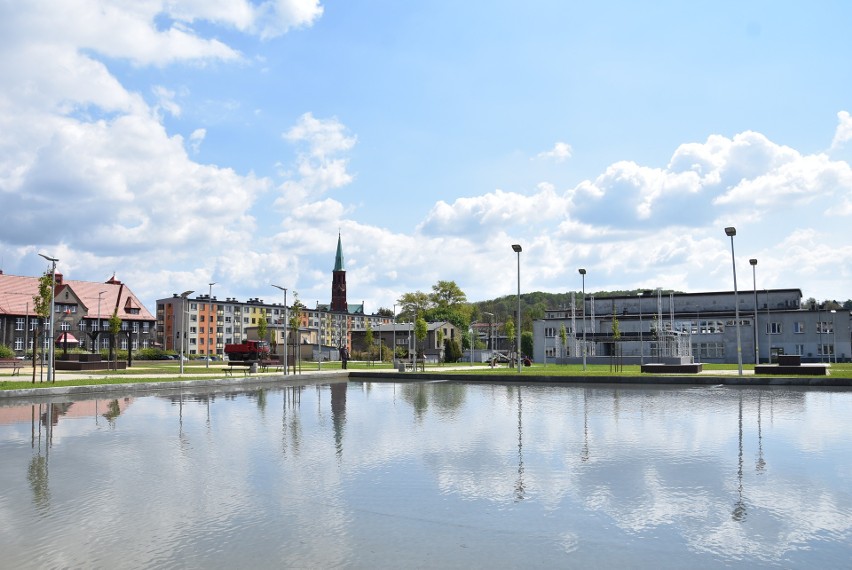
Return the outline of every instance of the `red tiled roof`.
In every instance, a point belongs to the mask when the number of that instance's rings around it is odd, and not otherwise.
[[[87,317],[108,319],[116,309],[119,317],[123,320],[131,321],[136,320],[154,320],[153,316],[126,285],[112,278],[109,282],[102,283],[64,279],[57,289],[57,296],[67,288],[79,299]],[[38,292],[38,277],[29,277],[0,274],[0,314],[8,315],[31,316],[35,315],[33,298]],[[127,309],[139,309],[138,314],[130,314]]]

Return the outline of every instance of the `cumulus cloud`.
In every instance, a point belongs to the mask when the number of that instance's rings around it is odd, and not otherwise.
[[[287,180],[280,186],[281,196],[275,203],[276,207],[289,209],[307,199],[350,184],[354,177],[348,171],[348,158],[339,156],[353,148],[356,142],[356,137],[348,135],[346,127],[335,118],[325,119],[317,119],[310,113],[305,113],[299,118],[298,122],[283,135],[284,139],[300,147],[294,170],[284,171]]]
[[[571,157],[573,151],[571,145],[564,142],[557,142],[552,149],[538,154],[536,158],[541,159],[549,159],[558,162],[562,162]]]
[[[459,198],[451,204],[441,201],[437,202],[417,229],[421,232],[428,235],[456,235],[489,233],[500,227],[537,223],[544,223],[561,218],[567,214],[569,200],[564,196],[557,195],[553,186],[548,183],[542,183],[534,194],[527,196],[518,193],[506,192],[499,189],[481,196]]]
[[[838,125],[836,129],[834,137],[831,144],[831,150],[835,150],[845,145],[845,143],[852,139],[852,117],[848,111],[841,111],[837,113],[838,121]]]

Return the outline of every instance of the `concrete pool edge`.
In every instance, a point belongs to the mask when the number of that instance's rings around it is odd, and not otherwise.
[[[556,376],[529,374],[474,375],[470,374],[422,373],[387,371],[353,371],[337,372],[240,378],[213,378],[176,380],[172,381],[127,383],[122,384],[68,385],[10,390],[0,390],[0,400],[63,397],[68,396],[83,397],[107,394],[143,395],[164,392],[228,389],[240,389],[257,386],[286,385],[307,385],[365,380],[388,382],[415,382],[445,380],[480,383],[506,383],[611,385],[615,384],[639,386],[710,386],[715,385],[738,386],[779,386],[813,388],[852,388],[852,379],[808,376],[796,377],[766,377],[718,375],[602,376]]]
[[[669,375],[647,376],[556,376],[529,374],[511,374],[489,375],[431,373],[350,371],[349,379],[361,380],[365,379],[398,382],[445,380],[449,379],[470,382],[495,383],[595,384],[617,384],[659,386],[668,385],[691,386],[725,385],[738,386],[781,386],[804,387],[831,387],[848,388],[852,387],[852,378],[840,378],[805,376],[775,376],[767,377],[719,375]]]

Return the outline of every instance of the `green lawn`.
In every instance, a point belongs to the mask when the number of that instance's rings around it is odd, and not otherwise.
[[[87,385],[118,384],[199,379],[205,377],[224,377],[226,364],[222,362],[211,362],[208,368],[202,361],[187,361],[184,366],[184,376],[180,376],[180,363],[173,361],[135,361],[130,369],[114,371],[96,371],[88,374],[96,378],[86,379],[63,380],[63,371],[57,373],[58,384],[81,386]],[[587,371],[583,370],[582,364],[554,365],[534,364],[523,369],[521,374],[547,375],[556,377],[585,376],[641,376],[639,365],[629,365],[616,372],[608,365],[587,365]],[[504,365],[492,368],[486,364],[469,365],[463,362],[452,365],[427,365],[426,371],[458,376],[469,375],[479,376],[517,374],[517,368]],[[31,383],[32,369],[25,367],[19,376],[0,375],[0,390],[44,388],[57,385],[39,381],[37,370],[36,384]],[[349,362],[348,370],[388,370],[392,368],[390,363]],[[830,376],[837,378],[852,378],[852,363],[831,364]],[[737,364],[704,364],[704,371],[737,371]],[[316,362],[302,362],[301,371],[306,372],[319,370]],[[340,362],[323,362],[321,370],[340,370]],[[753,365],[743,365],[746,371],[753,370]]]

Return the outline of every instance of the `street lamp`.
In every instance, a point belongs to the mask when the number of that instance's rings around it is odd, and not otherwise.
[[[183,292],[180,296],[181,300],[181,306],[182,318],[181,316],[182,329],[180,343],[180,374],[184,375],[184,347],[186,340],[186,311],[185,306],[187,297],[193,293],[193,290]]]
[[[757,322],[758,313],[756,289],[756,267],[758,260],[752,257],[749,262],[753,270],[753,281],[754,303],[754,313],[753,336],[755,355],[755,365],[759,365],[759,349],[757,327],[758,329],[758,320]]]
[[[97,326],[98,334],[96,339],[100,337],[101,331],[101,315],[100,311],[101,307],[101,297],[108,291],[102,291],[98,293],[98,310],[97,308],[98,328]],[[95,345],[94,347],[95,342],[93,341],[92,353],[96,352],[95,351]]]
[[[836,310],[832,308],[831,312],[832,316],[832,332],[833,336],[832,345],[832,350],[834,357],[834,363],[837,364],[836,337],[836,327],[835,320]],[[829,361],[830,363],[830,358]]]
[[[743,373],[742,358],[741,338],[739,312],[738,296],[736,274],[736,268],[734,250],[734,237],[736,234],[736,227],[726,227],[725,230],[726,235],[730,237],[731,241],[733,276],[735,299],[735,319],[737,343],[737,352],[738,372],[741,377]]]
[[[642,292],[638,293],[639,303],[639,325],[640,347],[640,366],[644,366],[644,347],[643,334],[642,313],[641,300],[643,296]]]
[[[392,358],[392,366],[395,370],[397,368],[396,357],[396,323],[397,325],[396,318],[396,303],[393,306],[393,329],[392,333],[393,335]]]
[[[513,244],[512,247],[513,251],[517,253],[517,303],[518,303],[516,332],[517,346],[516,358],[517,358],[518,373],[522,373],[521,354],[521,312],[520,289],[520,254],[522,251],[521,245],[517,244]]]
[[[208,303],[209,307],[208,316],[212,324],[213,319],[212,315],[213,311],[212,294],[212,286],[216,284],[215,282],[211,282],[209,285]],[[207,357],[206,360],[206,368],[209,368],[210,356],[210,336],[208,335]],[[214,331],[214,341],[215,339],[215,333],[216,329],[214,325],[213,327],[209,327]]]
[[[53,381],[54,371],[54,341],[53,337],[54,333],[55,290],[56,282],[56,263],[59,260],[40,253],[39,256],[51,262],[52,266],[51,272],[52,276],[51,289],[49,325],[49,332],[50,336],[49,349],[48,376],[48,382]]]
[[[288,318],[287,299],[287,288],[278,285],[272,284],[272,286],[284,292],[284,344],[283,365],[284,375],[288,376],[288,358],[287,335]]]
[[[582,278],[582,301],[583,315],[582,319],[583,327],[583,370],[586,371],[586,359],[587,361],[586,353],[587,349],[586,344],[586,330],[585,307],[585,288],[584,284],[585,280],[586,270],[587,269],[581,268],[578,271]]]
[[[495,324],[495,316],[493,313],[482,311],[482,315],[486,315],[490,316],[486,338],[486,344],[490,351],[489,356],[489,361],[492,365],[494,362],[494,347],[495,341],[492,330]]]

